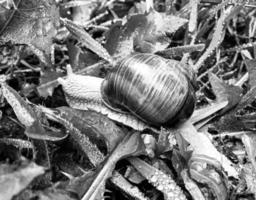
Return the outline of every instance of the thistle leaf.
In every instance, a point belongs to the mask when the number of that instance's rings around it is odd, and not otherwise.
[[[89,35],[83,28],[71,21],[67,19],[61,19],[61,21],[67,28],[84,46],[92,51],[97,54],[97,55],[110,63],[113,63],[112,57],[109,54],[106,49]]]
[[[138,158],[129,158],[128,160],[149,182],[164,194],[166,200],[173,200],[171,199],[183,200],[187,199],[185,195],[183,193],[181,189],[175,182],[171,176],[166,174],[161,171],[150,165],[144,161]]]
[[[0,141],[0,143],[4,143],[5,144],[14,146],[19,149],[32,149],[34,148],[33,144],[29,141],[19,139],[9,138],[1,138]]]
[[[200,70],[199,69],[210,55],[212,54],[215,49],[219,47],[219,46],[223,40],[225,35],[225,30],[226,24],[230,19],[232,15],[232,17],[236,14],[242,9],[242,6],[234,6],[230,5],[225,11],[223,11],[221,15],[216,24],[216,25],[211,41],[209,45],[205,51],[193,67],[194,70],[196,71]]]
[[[94,166],[98,166],[104,159],[105,157],[99,149],[99,145],[102,145],[102,141],[106,142],[108,152],[112,152],[118,143],[123,139],[124,135],[123,131],[116,126],[113,122],[106,117],[98,113],[92,111],[88,111],[78,110],[66,107],[62,107],[55,109],[51,109],[43,107],[39,108],[47,115],[47,117],[64,125],[70,132],[70,136],[85,154],[87,155]]]
[[[46,131],[43,127],[34,111],[22,98],[15,90],[8,86],[5,82],[1,82],[2,91],[3,95],[7,101],[12,107],[19,121],[26,127],[25,134],[29,137],[36,139],[55,141],[63,140],[67,135],[60,132]]]

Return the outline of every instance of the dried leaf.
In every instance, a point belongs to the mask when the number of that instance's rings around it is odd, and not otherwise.
[[[152,8],[148,13],[142,14],[137,14],[130,17],[125,25],[123,27],[120,22],[116,24],[108,31],[107,36],[106,47],[112,56],[116,58],[121,58],[126,56],[135,51],[142,52],[152,53],[164,49],[169,45],[169,41],[166,35],[174,32],[177,30],[187,22],[187,20],[171,15],[167,15],[154,11]]]
[[[256,59],[252,59],[254,60],[246,60],[244,61],[246,66],[249,73],[249,85],[251,88],[256,86],[256,78],[255,80],[256,74]]]
[[[187,45],[174,47],[162,50],[160,51],[158,51],[155,53],[163,57],[168,58],[170,59],[178,56],[181,57],[186,53],[190,53],[194,52],[201,51],[205,48],[205,45],[203,44],[197,44],[193,45]]]
[[[36,163],[37,164],[41,166],[43,166],[48,169],[51,167],[50,158],[50,153],[49,151],[47,142],[45,140],[37,139],[33,139],[32,142],[34,147],[33,151],[34,155],[33,156]]]
[[[71,180],[66,188],[66,190],[70,191],[77,194],[80,200],[82,197],[91,185],[96,176],[98,171],[88,171],[82,176],[71,179]],[[103,198],[105,190],[105,186],[103,183],[102,189],[103,190],[99,191],[98,196]]]
[[[173,146],[176,145],[176,138],[174,136],[173,132],[169,130],[162,128],[161,129],[159,133],[158,138],[156,145],[157,145],[156,148],[156,154],[161,154],[165,152],[167,152],[173,149]]]
[[[237,106],[236,109],[237,110],[241,109],[248,105],[249,105],[255,100],[256,92],[256,86],[254,86],[244,95],[243,96],[241,100]]]
[[[242,95],[242,90],[240,87],[232,85],[228,85],[226,84],[222,81],[215,75],[212,73],[210,73],[209,77],[212,87],[213,91],[216,96],[216,101],[218,102],[222,102],[228,100],[228,105],[222,110],[222,114],[223,113],[229,110],[235,106],[240,102]]]
[[[45,71],[44,70],[42,74],[41,72],[40,83],[38,89],[39,95],[45,98],[48,96],[52,96],[53,91],[58,85],[58,83],[53,81],[56,80],[58,78],[63,76],[63,74],[59,72],[53,71],[49,69]],[[47,88],[43,87],[42,86],[42,85],[47,86]],[[51,87],[49,87],[49,84],[51,84]]]
[[[218,121],[214,122],[213,126],[219,131],[221,132],[228,131],[234,132],[239,131],[243,131],[245,129],[244,124],[238,117],[237,118],[233,112],[232,113],[226,114],[221,117]]]
[[[173,164],[174,162],[173,166],[175,170],[179,177],[180,177],[181,174],[183,170],[188,169],[188,163],[192,155],[192,151],[187,151],[187,146],[186,147],[186,148],[182,146],[181,142],[177,142],[181,150],[179,151],[176,149],[173,150],[173,154],[170,160],[171,160]],[[186,143],[186,145],[189,145],[183,138],[183,144],[185,147],[184,143]]]
[[[109,31],[106,32],[106,42],[105,47],[113,58],[118,59],[123,58],[135,51],[134,50],[133,47],[134,47],[133,40],[133,38],[135,34],[135,30],[130,30],[126,28],[128,23],[124,26],[123,26],[121,22],[117,22],[110,27]],[[132,26],[135,28],[136,28],[136,26]]]
[[[78,164],[77,163],[74,158],[74,153],[72,152],[68,152],[68,150],[64,151],[66,150],[63,151],[63,149],[59,149],[58,151],[54,152],[54,155],[52,159],[51,158],[52,163],[50,163],[54,166],[57,166],[58,168],[61,172],[62,173],[70,179],[84,175],[85,171],[85,169],[82,169],[80,165]],[[92,166],[90,165],[88,165],[88,168]]]
[[[246,106],[251,104],[255,99],[256,93],[256,86],[252,88],[242,97],[242,98],[234,110],[233,110],[229,113],[221,117],[218,121],[214,123],[214,126],[220,131],[241,131],[247,129],[251,129],[252,131],[255,127],[255,115],[254,113],[246,115],[239,115],[237,112],[241,109],[242,109]],[[229,97],[232,98],[232,96]]]
[[[187,142],[191,144],[189,149],[193,151],[193,154],[201,154],[210,157],[219,161],[224,169],[228,174],[229,176],[238,177],[238,173],[234,167],[232,165],[231,161],[224,155],[218,152],[217,150],[211,142],[209,138],[203,133],[201,132],[197,132],[197,131],[190,121],[189,120],[183,124],[182,125],[179,129],[180,133]]]
[[[39,95],[45,98],[49,97],[47,96],[52,96],[54,89],[59,86],[59,84],[57,80],[58,79],[54,79],[54,80],[44,83],[42,83],[39,87],[38,85],[37,90],[39,94]]]
[[[117,160],[124,159],[122,158],[133,156],[145,155],[146,154],[145,149],[146,149],[139,132],[136,132],[128,134],[128,132],[125,137],[123,139],[118,145],[115,149],[113,153],[111,155],[112,159]]]
[[[46,64],[50,64],[50,55],[51,51],[52,39],[56,34],[58,30],[56,30],[59,25],[59,11],[54,0],[15,0],[14,2],[17,9],[13,8],[14,9],[7,10],[8,14],[4,26],[0,27],[0,37],[6,41],[11,41],[18,44],[26,44],[30,46],[36,55]]]
[[[74,71],[77,71],[85,69],[85,68],[98,62],[99,58],[98,55],[97,55],[90,51],[85,49],[86,50],[82,50],[80,46],[71,42],[68,42],[67,46],[70,63],[71,66]],[[95,76],[99,76],[102,68],[107,65],[102,65],[102,67],[100,68],[96,68],[95,71],[96,72],[90,73],[90,75]]]
[[[0,199],[6,200],[10,200],[16,195],[26,188],[34,178],[44,173],[44,168],[35,164],[36,163],[24,163],[17,168],[17,166],[11,166],[3,165],[5,164],[0,165],[0,185],[1,183],[0,192]]]
[[[133,7],[129,10],[128,16],[130,16],[138,14],[143,14],[147,12],[148,12],[147,6],[147,2],[145,1],[142,1],[138,2],[134,2],[134,3]]]
[[[228,100],[228,94],[226,90],[227,90],[227,85],[214,74],[213,73],[209,73],[209,80],[211,84],[213,91],[216,97],[216,101],[218,102],[222,102]]]
[[[256,129],[256,114],[255,112],[253,113],[244,114],[240,116],[236,116],[238,120],[239,120],[243,123],[244,127],[244,131],[245,130],[255,131]]]
[[[172,15],[160,14],[162,15],[162,19],[163,21],[158,25],[158,29],[161,30],[161,28],[163,32],[169,34],[175,33],[177,30],[183,26],[188,22],[187,19],[186,19]],[[157,21],[154,23],[158,23],[161,21]]]

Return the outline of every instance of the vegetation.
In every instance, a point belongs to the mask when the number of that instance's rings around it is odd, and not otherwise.
[[[0,128],[0,199],[7,200],[76,200],[113,199],[163,200],[177,200],[194,199],[199,200],[256,199],[256,138],[254,133],[256,129],[256,42],[256,5],[255,1],[231,0],[104,0],[64,1],[44,0],[0,0]],[[196,96],[196,107],[191,117],[180,123],[173,124],[172,128],[151,126],[130,113],[109,108],[101,98],[99,84],[120,60],[134,53],[147,53],[159,55],[176,63],[185,68],[191,78],[195,78]]]

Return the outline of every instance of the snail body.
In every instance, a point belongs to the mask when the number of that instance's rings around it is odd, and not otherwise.
[[[101,94],[104,101],[107,105],[116,109],[127,110],[148,124],[155,126],[164,126],[168,127],[172,126],[175,122],[189,118],[194,110],[195,98],[194,89],[190,81],[179,65],[177,61],[165,59],[153,54],[141,53],[128,56],[120,61],[107,76],[102,83],[101,88]]]
[[[66,100],[70,107],[81,110],[92,110],[100,113],[115,121],[119,122],[136,130],[141,131],[150,127],[145,123],[133,115],[129,113],[121,113],[114,110],[105,105],[102,98],[101,91],[101,86],[104,79],[96,77],[85,75],[79,75],[72,72],[72,68],[68,64],[67,69],[67,76],[64,78],[58,78],[59,85],[61,85],[65,95]]]
[[[71,68],[67,68],[68,75],[66,79],[59,78],[59,82],[62,86],[66,96],[67,101],[71,107],[84,110],[91,109],[106,115],[110,118],[132,127],[138,130],[142,130],[149,125],[158,127],[161,126],[169,127],[173,126],[175,122],[184,120],[190,117],[193,112],[195,103],[195,92],[190,80],[178,61],[166,59],[153,54],[141,53],[130,55],[117,63],[106,77],[102,79],[96,77],[77,75],[72,73]],[[137,118],[142,119],[136,121]]]

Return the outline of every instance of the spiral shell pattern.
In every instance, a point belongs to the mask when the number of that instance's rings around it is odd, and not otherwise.
[[[101,88],[102,97],[105,102],[112,107],[130,111],[137,116],[137,117],[151,125],[159,126],[163,125],[168,126],[172,126],[175,121],[185,119],[191,116],[194,109],[195,99],[194,89],[186,76],[179,67],[178,61],[168,60],[156,55],[150,54],[144,54],[140,53],[129,56],[119,62],[103,81]]]

